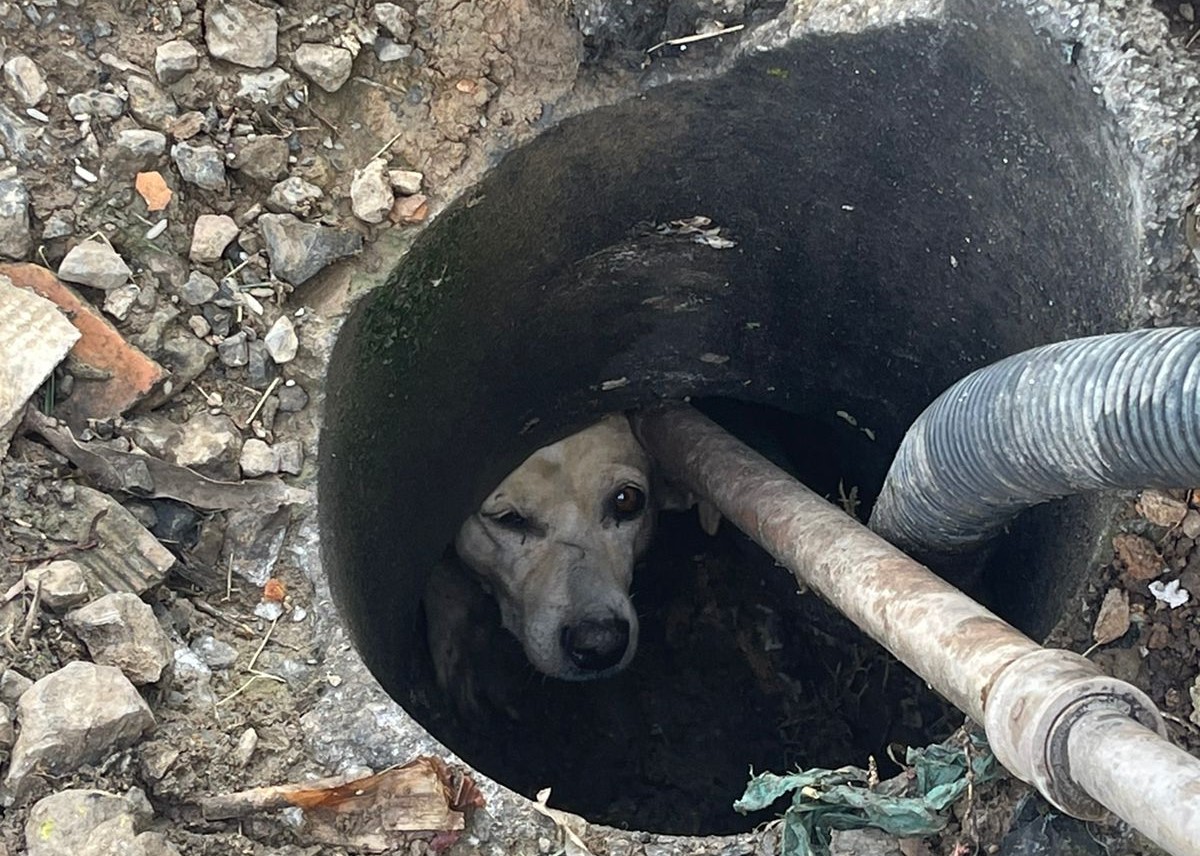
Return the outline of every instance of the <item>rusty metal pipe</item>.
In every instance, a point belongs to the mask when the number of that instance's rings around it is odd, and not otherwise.
[[[1164,721],[1149,698],[1137,688],[1107,676],[1086,659],[1071,652],[1042,647],[819,496],[690,407],[671,407],[645,411],[633,417],[638,436],[669,477],[713,503],[719,511],[793,572],[797,578],[835,606],[976,722],[983,725],[996,756],[1011,773],[1035,786],[1054,805],[1078,818],[1097,819],[1110,809],[1177,856],[1200,856],[1200,789],[1179,790],[1174,800],[1145,805],[1140,782],[1158,773],[1115,745],[1125,733],[1097,714],[1119,716],[1153,738],[1160,750],[1142,754],[1156,764],[1170,764],[1169,781],[1200,781],[1200,761],[1166,742]],[[1093,757],[1081,761],[1077,747],[1084,746]],[[1103,757],[1122,758],[1120,766],[1106,765]],[[1176,818],[1190,818],[1182,835]]]

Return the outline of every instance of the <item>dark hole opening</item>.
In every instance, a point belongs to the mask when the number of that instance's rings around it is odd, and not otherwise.
[[[899,772],[888,748],[925,745],[946,737],[963,719],[920,679],[815,595],[799,591],[793,575],[725,520],[715,538],[703,533],[694,512],[661,513],[655,541],[635,572],[633,591],[642,629],[635,661],[619,675],[594,682],[566,682],[543,677],[532,669],[515,639],[494,623],[496,655],[486,662],[488,691],[519,715],[516,720],[487,704],[483,715],[463,717],[443,703],[424,650],[410,711],[466,760],[528,796],[551,786],[554,804],[608,825],[681,834],[723,834],[749,830],[772,814],[741,816],[732,810],[752,770],[760,772],[854,764],[865,767],[873,756],[883,777]],[[831,411],[828,418],[797,417],[776,409],[725,399],[695,401],[700,409],[820,493],[865,516],[877,493],[890,455],[850,413]]]

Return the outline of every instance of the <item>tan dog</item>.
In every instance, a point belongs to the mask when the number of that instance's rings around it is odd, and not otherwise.
[[[459,530],[455,544],[456,553],[477,580],[469,579],[467,570],[444,561],[431,575],[425,601],[429,641],[439,684],[468,709],[477,709],[476,680],[470,662],[472,651],[486,655],[487,643],[478,626],[480,585],[497,600],[503,626],[518,639],[531,665],[548,676],[569,680],[597,679],[622,670],[633,658],[638,643],[638,619],[629,596],[634,564],[651,542],[657,510],[695,505],[691,498],[652,480],[652,462],[632,432],[626,416],[615,414],[576,434],[536,452],[504,480]],[[720,518],[704,505],[701,517],[707,531],[714,531]]]

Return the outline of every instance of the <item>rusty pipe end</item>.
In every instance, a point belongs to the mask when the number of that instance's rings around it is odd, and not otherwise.
[[[1071,777],[1068,742],[1072,727],[1089,714],[1105,709],[1125,716],[1166,737],[1165,722],[1150,698],[1137,687],[1103,673],[1095,664],[1080,655],[1062,649],[1040,649],[1017,658],[997,676],[985,700],[984,726],[991,746],[1001,764],[1019,778],[1036,787],[1043,796],[1063,812],[1082,820],[1098,820],[1108,811]]]

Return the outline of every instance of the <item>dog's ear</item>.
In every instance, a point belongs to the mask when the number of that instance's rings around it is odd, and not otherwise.
[[[662,477],[659,472],[656,485],[658,496],[657,503],[660,510],[684,511],[696,506],[702,530],[711,537],[717,533],[721,519],[721,513],[709,502],[701,498],[686,488]]]

